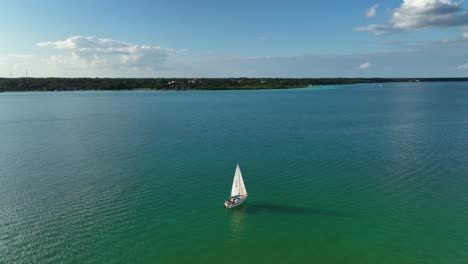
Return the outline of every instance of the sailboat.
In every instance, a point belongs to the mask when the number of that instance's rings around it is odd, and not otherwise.
[[[237,165],[233,181],[232,189],[231,190],[231,194],[229,198],[224,204],[226,208],[232,208],[236,207],[240,205],[246,200],[248,195],[245,187],[241,172],[239,165],[238,163]]]

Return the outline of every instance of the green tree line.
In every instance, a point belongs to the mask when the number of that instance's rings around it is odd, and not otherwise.
[[[345,84],[368,83],[403,82],[412,82],[419,81],[423,82],[432,81],[468,81],[468,78],[361,78],[0,78],[0,92],[5,91],[62,91],[85,90],[134,90],[139,89],[162,90],[235,90],[258,89],[297,88],[320,85],[334,85]]]

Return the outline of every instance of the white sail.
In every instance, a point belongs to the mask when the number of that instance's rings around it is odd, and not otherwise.
[[[237,165],[237,166],[234,177],[231,193],[231,196],[246,195],[247,195],[247,193],[242,176],[239,165]]]
[[[243,179],[240,169],[240,168],[241,167],[237,166],[239,173],[239,194],[242,195],[247,195],[247,193]]]

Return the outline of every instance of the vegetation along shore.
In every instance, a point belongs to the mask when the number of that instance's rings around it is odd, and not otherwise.
[[[0,92],[9,91],[62,91],[85,90],[138,90],[142,89],[153,90],[234,90],[267,89],[296,88],[323,85],[335,85],[346,84],[369,83],[404,82],[429,82],[452,81],[468,81],[468,78],[0,78]]]

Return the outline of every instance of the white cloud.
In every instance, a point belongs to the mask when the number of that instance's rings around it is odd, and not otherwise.
[[[456,68],[460,70],[464,70],[468,69],[468,63],[466,63],[464,64],[460,65]]]
[[[377,4],[375,4],[366,11],[366,17],[371,18],[371,17],[375,17],[377,14],[377,8],[380,6]]]
[[[47,64],[70,66],[74,67],[91,66],[105,68],[132,68],[136,69],[140,68],[156,70],[163,68],[164,64],[170,55],[174,55],[177,51],[173,49],[164,49],[158,46],[137,45],[110,39],[103,39],[92,37],[87,37],[76,36],[63,40],[37,43],[37,47],[50,48],[61,51],[63,53],[54,55],[46,59]]]
[[[467,39],[468,39],[468,32],[464,32],[463,35],[464,38]]]
[[[390,20],[387,24],[381,25],[369,25],[356,28],[359,31],[367,31],[377,35],[401,31],[437,27],[468,26],[468,14],[465,10],[460,2],[456,2],[452,0],[403,0],[403,3],[397,8],[392,11]]]
[[[365,31],[370,32],[375,35],[381,35],[395,32],[402,31],[399,29],[397,29],[387,25],[378,25],[372,24],[374,25],[370,25],[359,27],[356,28],[357,31]]]
[[[391,52],[379,52],[324,54],[289,56],[239,56],[213,53],[208,55],[192,56],[185,56],[178,50],[170,53],[167,58],[161,62],[161,66],[155,67],[132,66],[131,61],[126,62],[120,55],[136,54],[128,50],[133,44],[122,45],[117,52],[113,47],[117,46],[118,41],[104,52],[96,52],[96,48],[102,49],[104,45],[77,45],[70,41],[66,43],[57,43],[51,42],[40,45],[48,47],[35,54],[0,54],[0,76],[7,77],[11,71],[13,77],[24,76],[26,68],[29,76],[42,77],[218,77],[238,77],[242,76],[253,77],[401,77],[454,77],[468,70],[460,64],[468,61],[460,61],[460,58],[468,58],[468,40],[459,36],[459,38],[446,41],[427,42],[422,40],[415,41],[407,40],[391,41],[381,44],[401,47]],[[153,56],[147,56],[149,63],[140,57],[139,63],[145,65],[153,65]],[[146,50],[139,45],[138,54],[145,54]],[[80,51],[85,47],[92,54],[96,54],[96,58],[85,52]],[[468,27],[459,33],[468,32]]]
[[[367,69],[371,67],[372,66],[371,62],[364,62],[366,63],[362,63],[359,67],[361,69]]]

